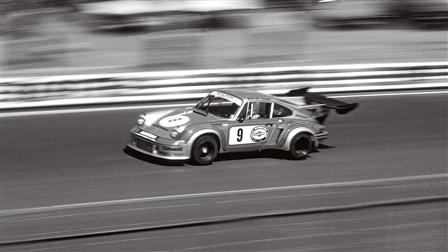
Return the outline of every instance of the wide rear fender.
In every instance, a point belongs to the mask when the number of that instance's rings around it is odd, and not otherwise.
[[[312,137],[313,142],[317,148],[318,144],[318,141],[313,131],[306,127],[299,127],[294,129],[287,135],[286,140],[282,147],[283,150],[288,151],[290,150],[290,146],[293,139],[297,134],[303,133],[307,133],[311,135]]]

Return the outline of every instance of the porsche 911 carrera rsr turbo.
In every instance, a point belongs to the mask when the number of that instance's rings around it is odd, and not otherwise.
[[[154,111],[140,115],[137,120],[137,125],[131,129],[131,135],[128,147],[144,154],[163,159],[172,160],[189,160],[200,165],[207,165],[212,163],[219,153],[255,151],[266,149],[276,149],[283,150],[293,159],[305,159],[311,151],[318,147],[320,142],[329,136],[323,123],[332,109],[341,114],[345,114],[356,108],[359,104],[353,103],[347,103],[318,94],[308,93],[306,88],[290,91],[286,96],[293,97],[295,101],[254,91],[233,89],[213,91],[191,108],[184,108]]]

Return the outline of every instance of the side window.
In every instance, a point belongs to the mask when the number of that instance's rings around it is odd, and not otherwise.
[[[249,104],[246,116],[246,119],[266,119],[270,118],[271,114],[272,107],[272,103],[262,102],[251,102]]]
[[[284,106],[277,104],[275,104],[274,107],[273,114],[273,118],[280,117],[285,117],[290,116],[292,115],[292,111]]]

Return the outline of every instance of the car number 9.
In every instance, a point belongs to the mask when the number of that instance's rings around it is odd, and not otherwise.
[[[243,137],[243,129],[241,128],[240,127],[237,131],[237,141],[240,142],[242,141]]]
[[[256,141],[258,137],[253,135],[258,131],[253,132],[255,128],[263,128],[262,132],[260,133],[264,133],[260,136],[264,138],[257,142],[262,142],[262,140],[266,139],[268,135],[268,132],[266,128],[260,126],[254,125],[251,126],[250,126],[231,127],[229,133],[229,145],[251,144],[255,144],[257,143]]]

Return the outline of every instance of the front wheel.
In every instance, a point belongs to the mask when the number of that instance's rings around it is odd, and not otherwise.
[[[295,136],[291,142],[290,149],[290,154],[291,158],[296,160],[300,160],[304,159],[308,157],[313,148],[313,145],[312,136],[309,134],[304,133],[300,133]]]
[[[191,157],[193,162],[199,165],[210,165],[215,159],[218,153],[218,145],[215,139],[211,136],[206,135],[204,136],[200,136],[194,143],[192,149]]]

